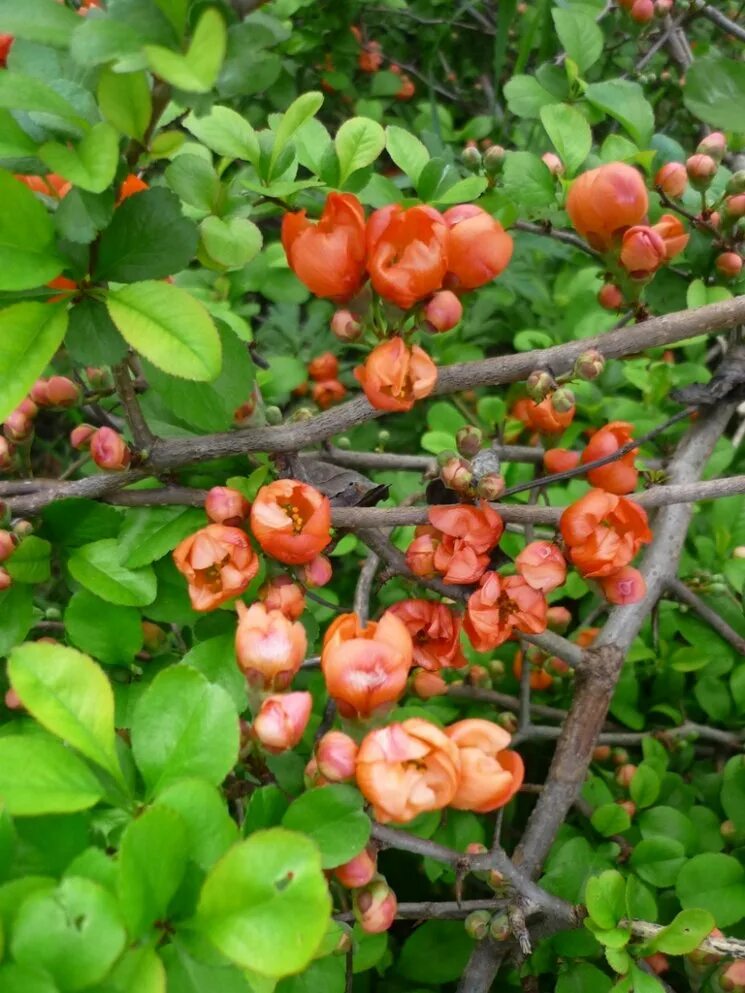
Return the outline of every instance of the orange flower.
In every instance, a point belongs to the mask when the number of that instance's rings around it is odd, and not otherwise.
[[[639,225],[630,228],[623,234],[620,260],[633,279],[646,279],[659,268],[665,260],[666,256],[665,242],[658,232],[649,226]]]
[[[572,423],[575,412],[575,406],[571,406],[569,410],[560,412],[555,409],[552,396],[548,395],[544,400],[537,404],[528,398],[526,405],[523,409],[527,418],[527,424],[530,429],[545,434],[558,434],[562,432]]]
[[[48,298],[47,303],[55,303],[69,299],[71,294],[77,292],[79,284],[75,281],[63,276],[59,276],[45,284],[47,288],[61,290],[62,292]]]
[[[631,451],[615,461],[603,466],[588,470],[587,479],[592,486],[616,494],[626,494],[632,492],[637,485],[638,473],[634,465],[636,451]],[[582,465],[610,455],[627,444],[632,438],[633,425],[629,422],[613,421],[601,428],[593,434],[581,457]]]
[[[460,769],[460,756],[458,747],[444,732],[429,722],[420,718],[411,718],[370,732],[361,743],[357,764],[357,782],[362,793],[373,806],[373,814],[379,822],[406,823],[425,811],[442,809],[451,802],[457,791]]]
[[[272,557],[287,564],[302,564],[312,561],[330,542],[331,511],[329,499],[309,484],[290,479],[281,479],[261,488],[251,508],[250,520],[252,532],[263,550]]]
[[[546,470],[549,474],[562,472],[576,468],[580,461],[580,453],[561,448],[555,448],[545,451],[543,458],[543,463]]]
[[[543,632],[547,625],[547,605],[544,594],[534,589],[520,576],[510,576],[505,578],[494,572],[488,572],[482,577],[480,587],[469,598],[463,626],[474,648],[479,651],[486,651],[497,647],[509,639],[515,631],[535,634]]]
[[[376,409],[394,411],[409,411],[416,401],[429,395],[434,388],[437,378],[437,370],[431,358],[417,345],[407,346],[401,337],[395,336],[377,345],[369,354],[364,364],[354,369],[354,376],[360,383],[369,401]]]
[[[460,585],[473,583],[482,575],[489,562],[489,552],[496,546],[504,530],[502,519],[483,499],[478,507],[468,504],[431,507],[428,514],[431,523],[435,530],[430,536],[426,531],[421,538],[417,537],[407,552],[407,562],[414,562],[417,568],[427,568],[430,563],[429,553],[431,548],[431,563],[434,571],[440,573],[446,582]],[[424,571],[418,575],[428,575]]]
[[[305,595],[301,587],[292,580],[290,576],[284,574],[275,577],[265,584],[259,591],[259,596],[268,611],[278,610],[290,620],[298,620],[305,609]]]
[[[332,380],[337,378],[339,370],[339,365],[338,360],[333,353],[327,351],[316,357],[308,364],[308,374],[311,379],[321,382],[327,380]]]
[[[659,169],[654,178],[654,185],[659,188],[670,197],[680,197],[685,191],[688,184],[688,178],[685,165],[679,162],[668,162]]]
[[[689,235],[686,231],[680,219],[670,214],[664,214],[652,228],[663,240],[665,248],[665,259],[669,260],[684,250],[689,240]]]
[[[147,183],[135,174],[131,173],[125,177],[119,188],[116,204],[118,206],[126,199],[150,188]]]
[[[363,206],[353,194],[329,193],[319,222],[313,223],[307,219],[305,210],[284,215],[282,226],[282,241],[289,265],[295,274],[314,295],[344,303],[358,292],[364,279],[365,269],[365,222]]]
[[[511,739],[508,732],[490,721],[474,718],[461,720],[447,728],[445,734],[457,745],[460,756],[460,774],[457,791],[450,805],[457,809],[486,813],[505,806],[519,790],[524,778],[524,764],[519,754],[508,749]]]
[[[254,603],[248,608],[243,602],[237,602],[238,620],[235,644],[237,663],[250,685],[261,689],[284,690],[289,686],[304,660],[307,649],[307,635],[302,624],[289,620],[280,610],[268,609],[261,603]]]
[[[406,552],[406,563],[414,575],[422,577],[431,577],[435,575],[434,556],[441,537],[440,532],[435,528],[429,525],[420,525],[415,528],[415,535]]]
[[[505,232],[501,224],[484,210],[472,204],[462,204],[448,209],[443,216],[448,226],[447,249],[448,271],[446,282],[452,289],[471,290],[490,282],[506,268],[512,256],[513,244],[511,237]]]
[[[648,197],[643,178],[635,168],[624,163],[613,162],[585,172],[572,183],[566,203],[566,209],[574,228],[597,250],[605,253],[624,229],[640,223],[648,211]]]
[[[582,648],[586,648],[592,645],[600,632],[600,628],[591,627],[582,629],[578,633],[576,639],[577,644]]]
[[[233,597],[240,595],[247,587],[258,571],[259,561],[246,534],[238,528],[215,524],[211,524],[184,539],[172,553],[176,567],[187,578],[189,595],[193,609],[200,611],[211,611]]]
[[[447,605],[432,600],[418,599],[407,599],[393,604],[388,611],[396,616],[406,625],[413,642],[413,664],[436,673],[442,668],[459,668],[467,664],[460,645],[461,620]]]
[[[252,726],[253,734],[266,750],[274,754],[278,754],[294,747],[298,744],[308,723],[312,707],[312,697],[309,692],[301,691],[292,693],[272,695],[264,699]]]
[[[444,535],[457,539],[462,539],[477,553],[485,553],[490,551],[497,545],[504,531],[504,524],[499,514],[491,508],[487,502],[482,500],[479,505],[461,504],[430,507],[428,513],[429,522]]]
[[[238,526],[247,518],[250,508],[249,502],[245,499],[240,491],[229,487],[215,486],[209,490],[205,499],[205,511],[210,520],[214,523]]]
[[[425,700],[445,694],[447,690],[447,684],[439,673],[420,668],[416,672],[413,678],[411,688],[416,695]]]
[[[72,184],[64,179],[56,173],[49,173],[44,176],[15,174],[15,178],[33,191],[49,197],[61,200],[72,189]]]
[[[551,688],[553,681],[552,676],[542,667],[547,659],[546,654],[530,646],[527,653],[527,661],[530,671],[529,684],[532,689],[539,691]],[[514,677],[519,681],[521,680],[525,658],[522,650],[518,650],[515,655],[512,669]]]
[[[516,557],[515,564],[517,571],[532,588],[546,594],[562,585],[566,577],[566,562],[559,548],[553,543],[546,541],[535,541],[528,544]]]
[[[348,392],[342,383],[335,379],[331,379],[313,383],[312,396],[313,400],[321,410],[325,410],[341,401]]]
[[[594,578],[608,576],[629,563],[642,545],[652,540],[645,510],[634,502],[622,496],[618,496],[600,489],[594,489],[564,510],[560,522],[560,529],[573,563],[584,576]]]
[[[626,605],[635,603],[643,599],[646,593],[646,583],[641,573],[636,569],[630,566],[625,566],[616,572],[599,579],[600,585],[607,600],[611,603],[617,605]]]
[[[327,629],[322,646],[321,665],[329,695],[335,699],[342,716],[350,718],[365,718],[398,700],[404,691],[413,656],[412,639],[404,623],[389,612],[378,622],[370,622],[362,628],[356,613],[340,614]]]
[[[14,36],[10,34],[0,34],[0,68],[5,68],[7,64],[7,60],[9,53],[14,41]]]
[[[447,269],[446,245],[447,228],[442,216],[434,208],[424,205],[404,209],[398,204],[390,204],[372,213],[367,224],[368,267],[373,287],[380,295],[403,309],[407,309],[440,288]]]

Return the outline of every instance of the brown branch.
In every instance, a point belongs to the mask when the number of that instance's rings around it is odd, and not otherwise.
[[[599,733],[596,743],[617,746],[638,746],[647,738],[655,738],[663,742],[682,739],[699,739],[712,742],[733,750],[739,750],[743,748],[744,735],[687,721],[678,727],[661,729],[650,729],[644,732],[609,731]],[[517,732],[513,739],[513,746],[527,740],[551,740],[558,739],[562,732],[561,728],[543,725],[532,725]]]
[[[600,261],[603,257],[593,249],[582,239],[574,233],[554,228],[547,221],[542,224],[518,220],[511,226],[517,230],[539,236],[547,236],[583,252]]]
[[[745,41],[745,28],[728,18],[715,7],[708,4],[696,12],[716,25],[721,29],[741,41]]]
[[[396,919],[405,920],[465,920],[473,911],[486,910],[492,913],[506,905],[506,901],[502,899],[491,898],[470,900],[458,902],[454,901],[435,901],[399,902],[397,908]],[[336,920],[347,922],[355,921],[354,913],[345,911],[334,915]]]
[[[123,409],[125,417],[137,449],[145,460],[156,439],[145,419],[137,397],[128,362],[126,358],[112,367],[112,371],[117,393]]]
[[[676,599],[693,609],[699,616],[703,620],[734,647],[740,654],[745,655],[745,639],[733,628],[714,610],[710,607],[684,583],[675,576],[668,583],[668,591],[673,594]]]
[[[381,560],[375,552],[371,551],[361,568],[356,586],[353,605],[353,610],[357,614],[362,625],[366,625],[369,615],[370,599],[375,576]]]

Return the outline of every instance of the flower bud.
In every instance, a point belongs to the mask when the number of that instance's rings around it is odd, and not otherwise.
[[[311,379],[319,382],[337,379],[339,371],[339,361],[333,353],[327,351],[313,358],[308,365],[308,374]]]
[[[329,559],[323,555],[317,555],[310,562],[306,563],[300,567],[300,572],[304,581],[307,586],[312,588],[325,586],[331,579],[333,574],[333,570]]]
[[[489,931],[491,937],[494,941],[501,942],[508,940],[511,934],[510,926],[507,914],[503,913],[499,913],[494,915],[491,919]]]
[[[0,592],[7,590],[12,584],[12,580],[10,575],[4,568],[0,567]]]
[[[332,730],[323,735],[317,744],[315,755],[319,772],[330,782],[342,783],[353,780],[355,773],[358,745],[350,736],[340,731]]]
[[[6,530],[0,530],[0,562],[7,560],[15,550],[17,546],[17,541],[14,535],[10,532]]]
[[[478,665],[472,665],[469,670],[466,678],[467,684],[476,687],[489,687],[491,684],[489,671],[484,666]]]
[[[229,487],[215,486],[208,491],[205,501],[205,511],[209,519],[216,524],[224,524],[230,526],[240,526],[246,519],[250,511],[250,504],[238,490]]]
[[[317,762],[313,755],[306,765],[304,771],[304,784],[307,789],[321,787],[329,785],[328,781],[323,777],[318,769]]]
[[[458,430],[456,437],[456,442],[459,453],[465,458],[471,458],[478,454],[482,446],[483,434],[476,426],[467,425]]]
[[[435,332],[445,332],[451,330],[460,322],[463,312],[463,307],[458,297],[450,290],[441,290],[434,294],[424,307],[423,312],[424,319],[427,323],[427,330]]]
[[[503,166],[505,158],[505,149],[500,145],[491,145],[485,153],[483,159],[483,163],[487,174],[494,175],[500,172]]]
[[[16,409],[9,414],[5,419],[4,424],[4,432],[7,439],[11,442],[20,443],[25,441],[30,438],[33,432],[33,421],[20,411]]]
[[[456,458],[449,461],[441,470],[440,475],[445,486],[458,492],[463,493],[467,493],[470,489],[473,479],[473,475],[467,462],[460,458]]]
[[[488,848],[483,843],[475,842],[471,842],[466,847],[465,854],[471,856],[476,856],[483,855],[488,853]]]
[[[558,413],[567,413],[573,409],[575,405],[575,397],[572,391],[566,387],[561,387],[552,394],[552,401],[554,410]]]
[[[609,310],[620,310],[624,303],[624,297],[621,291],[615,284],[607,283],[601,289],[598,294],[598,300],[601,306]]]
[[[445,450],[437,454],[436,461],[439,470],[441,469],[453,459],[458,459],[458,454],[451,450]]]
[[[636,806],[634,802],[630,800],[620,800],[616,802],[618,806],[625,810],[629,817],[629,818],[633,818],[636,812]]]
[[[23,519],[16,519],[12,525],[12,530],[19,542],[24,538],[32,534],[34,530],[32,523],[30,521]]]
[[[355,917],[364,931],[372,934],[386,932],[394,922],[397,909],[397,902],[396,897],[384,878],[381,876],[374,879],[364,888],[355,891],[353,901]]]
[[[504,478],[499,473],[488,473],[479,480],[477,486],[477,495],[481,498],[491,502],[497,501],[504,491],[506,487]]]
[[[422,669],[418,669],[415,674],[412,681],[412,691],[421,699],[426,700],[438,696],[444,695],[447,689],[447,684],[441,675],[438,673]]]
[[[377,870],[377,862],[376,853],[373,848],[368,847],[346,863],[333,869],[333,875],[342,885],[350,889],[356,889],[367,886],[375,877]]]
[[[529,397],[537,404],[543,401],[555,386],[555,382],[553,377],[550,372],[542,370],[536,370],[529,375],[526,384],[526,389]]]
[[[570,611],[566,607],[560,606],[553,606],[548,608],[547,615],[547,625],[550,630],[560,633],[564,633],[567,629],[572,619]]]
[[[304,690],[290,693],[272,695],[264,699],[252,727],[253,735],[271,754],[278,754],[294,747],[298,744],[308,723],[312,706],[312,695]]]
[[[729,819],[722,822],[720,826],[720,834],[725,841],[730,842],[734,840],[738,833],[736,826],[732,820]]]
[[[489,933],[491,921],[491,916],[488,910],[477,910],[469,914],[464,923],[465,929],[468,935],[473,939],[477,941],[484,940]]]
[[[595,748],[593,752],[593,761],[600,763],[607,762],[611,756],[611,748],[607,745],[600,745]]]
[[[590,349],[579,356],[575,363],[574,370],[574,377],[590,381],[595,379],[603,372],[605,361],[603,356],[597,349]]]
[[[272,426],[277,426],[281,424],[283,420],[283,415],[281,409],[275,405],[270,405],[265,408],[264,414],[265,414],[266,423]],[[306,409],[306,413],[308,417],[312,416],[312,413]]]
[[[493,659],[489,661],[488,666],[492,680],[499,680],[504,676],[505,670],[504,663],[499,659]]]
[[[668,197],[680,197],[685,191],[688,184],[688,176],[685,165],[679,162],[668,162],[659,169],[656,174],[654,180],[655,186],[662,190]]]
[[[349,310],[337,310],[332,317],[330,326],[333,333],[340,341],[347,342],[356,342],[361,336],[362,332],[362,328],[360,324]]]
[[[44,378],[39,378],[33,384],[29,393],[29,397],[34,404],[40,407],[49,405],[49,401],[47,388],[48,384],[48,380]]]
[[[75,427],[70,434],[70,443],[73,448],[80,451],[87,449],[90,445],[91,440],[97,429],[93,426],[88,424],[82,424]]]
[[[699,191],[705,191],[710,185],[718,169],[717,163],[711,156],[703,154],[696,154],[689,157],[686,162],[686,168],[687,174],[692,186]]]
[[[729,195],[733,195],[745,193],[745,169],[741,169],[731,175],[726,186],[726,193]]]
[[[549,170],[554,176],[562,176],[566,170],[559,156],[552,152],[546,152],[541,157],[543,162]]]
[[[477,172],[481,168],[482,162],[482,157],[476,145],[464,148],[461,154],[461,160],[466,169],[472,172]]]
[[[655,10],[656,17],[664,17],[672,11],[674,4],[674,0],[654,0]]]
[[[110,389],[113,385],[113,379],[108,369],[96,367],[86,367],[86,376],[92,390],[99,391]]]
[[[123,438],[114,430],[105,426],[98,429],[92,436],[90,442],[90,448],[91,456],[96,465],[105,470],[123,470],[129,466],[131,459],[131,452]]]
[[[629,755],[626,749],[622,748],[612,748],[612,761],[615,766],[618,767],[622,766],[629,762]]]
[[[710,134],[701,140],[696,149],[697,154],[707,155],[714,159],[717,163],[721,162],[726,150],[727,144],[725,135],[721,132],[715,131]]]
[[[619,767],[615,775],[616,782],[624,788],[628,788],[637,770],[637,766],[631,763],[627,763]]]
[[[629,12],[630,16],[636,23],[643,24],[647,23],[652,20],[655,14],[655,8],[653,0],[635,0]]]
[[[143,636],[143,643],[146,650],[152,653],[157,653],[164,647],[167,641],[167,634],[159,625],[147,620],[142,620],[141,625]]]
[[[737,194],[727,198],[725,202],[725,214],[728,220],[736,220],[745,216],[745,194]]]
[[[305,595],[301,587],[287,574],[282,574],[268,581],[259,591],[259,596],[267,610],[279,610],[287,618],[293,621],[298,620],[304,611],[306,602]]]
[[[499,725],[511,734],[514,734],[518,728],[518,720],[515,714],[508,711],[498,713],[496,723]]]
[[[718,272],[725,278],[730,279],[734,279],[739,276],[743,266],[743,260],[740,255],[734,252],[727,252],[719,254],[715,261],[715,265]]]
[[[5,470],[10,468],[12,464],[13,447],[7,439],[2,435],[0,435],[0,470]]]
[[[714,977],[713,982],[718,984],[719,989],[728,993],[745,993],[745,959],[737,959],[732,962],[722,967],[718,975]],[[711,989],[716,989],[717,985],[713,985]]]
[[[46,390],[47,402],[50,406],[63,407],[70,407],[76,405],[81,400],[81,392],[79,386],[67,377],[61,376],[53,376],[46,382]]]

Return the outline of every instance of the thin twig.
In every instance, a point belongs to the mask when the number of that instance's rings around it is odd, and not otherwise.
[[[117,393],[121,402],[125,417],[136,447],[138,451],[145,460],[156,439],[145,419],[136,394],[127,358],[112,367],[113,375]]]
[[[736,649],[740,654],[745,655],[745,639],[736,631],[714,610],[710,607],[685,584],[678,577],[673,577],[668,583],[668,590],[680,601],[690,607],[707,623]]]
[[[370,600],[372,587],[380,561],[379,557],[374,551],[370,551],[360,571],[354,595],[354,611],[358,616],[361,625],[366,625],[370,611]]]
[[[715,7],[712,5],[707,4],[698,12],[703,16],[723,30],[727,33],[740,40],[745,42],[745,28],[728,18]]]

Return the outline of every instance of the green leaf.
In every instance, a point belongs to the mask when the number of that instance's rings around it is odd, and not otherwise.
[[[592,920],[600,929],[614,929],[625,915],[625,899],[626,885],[623,877],[617,870],[608,870],[587,880],[585,897],[588,913]]]
[[[595,966],[587,962],[572,963],[567,970],[560,973],[557,979],[555,993],[609,993],[612,983],[610,977]]]
[[[371,164],[376,160],[386,146],[386,134],[382,126],[372,119],[363,117],[352,117],[344,122],[339,129],[334,140],[340,169],[339,182],[341,186],[353,172]]]
[[[583,10],[575,8],[571,9],[553,8],[552,15],[557,33],[566,53],[576,64],[581,74],[595,63],[602,53],[603,47],[603,34],[594,17]]]
[[[284,113],[276,130],[270,158],[267,178],[271,178],[273,169],[282,151],[292,136],[308,118],[313,117],[321,107],[324,98],[322,93],[315,91],[310,91],[297,97]]]
[[[735,923],[745,916],[745,870],[736,858],[722,853],[703,853],[689,860],[681,869],[676,882],[676,893],[684,909],[699,908],[710,911],[718,927],[723,928]]]
[[[179,542],[204,524],[204,513],[192,508],[174,507],[155,507],[130,510],[127,514],[124,525],[117,539],[124,551],[123,558],[124,564],[129,568],[139,568],[155,561],[174,549]]]
[[[630,859],[630,865],[641,879],[658,888],[663,888],[674,885],[680,871],[686,861],[684,847],[680,842],[672,838],[660,837],[651,837],[643,840],[636,845]]]
[[[403,128],[395,125],[388,125],[385,130],[386,142],[386,149],[391,159],[409,178],[416,187],[418,181],[422,171],[430,159],[430,155],[426,147],[419,139]]]
[[[655,951],[673,955],[684,955],[693,951],[710,933],[714,928],[716,923],[712,915],[706,910],[689,909],[684,910],[677,914],[673,921],[661,930],[650,942],[651,948]]]
[[[114,700],[110,683],[102,669],[86,655],[56,643],[30,642],[13,649],[8,660],[8,676],[23,705],[40,724],[121,781],[121,772],[116,752],[114,722]]]
[[[721,57],[707,57],[694,60],[686,72],[683,99],[688,110],[697,117],[711,126],[740,133],[744,130],[740,110],[745,100],[745,65],[738,60]]]
[[[33,589],[29,586],[22,584],[13,584],[7,590],[0,592],[0,657],[6,656],[14,646],[22,642],[32,625],[33,621]]]
[[[183,125],[208,148],[219,155],[227,158],[245,160],[257,167],[260,154],[259,141],[253,128],[239,113],[227,107],[215,105],[206,116],[196,116],[193,111],[185,118]]]
[[[135,283],[110,292],[107,298],[107,306],[113,322],[128,343],[160,369],[172,375],[201,382],[214,380],[219,374],[221,366],[221,351],[219,335],[212,319],[203,305],[183,289],[167,283],[151,280]]]
[[[122,836],[119,849],[117,891],[120,905],[130,936],[138,938],[144,935],[158,919],[167,919],[169,905],[176,893],[186,871],[188,852],[186,827],[179,814],[165,807],[157,806],[147,810],[128,825]]]
[[[0,290],[9,291],[27,290],[43,284],[56,277],[62,270],[63,264],[54,251],[54,222],[42,204],[29,189],[4,170],[0,169],[0,201],[4,205],[0,215]],[[40,304],[22,303],[1,312],[0,317],[8,312],[30,315],[22,323],[32,320],[35,325],[45,325],[53,320],[52,312],[44,322],[40,317],[45,307]],[[6,341],[8,335],[0,331],[3,352],[15,349],[22,354],[21,346]],[[9,387],[5,374],[0,379],[0,393]],[[0,82],[7,73],[0,72]]]
[[[166,168],[165,177],[169,186],[183,201],[201,212],[208,213],[217,208],[221,198],[222,190],[220,180],[211,162],[207,161],[202,156],[184,152],[176,157]]]
[[[631,781],[629,789],[631,798],[638,808],[650,807],[656,800],[660,791],[660,778],[649,763],[641,763],[637,768]]]
[[[239,743],[238,718],[233,702],[222,687],[212,684],[192,667],[180,666],[162,670],[136,704],[131,731],[133,754],[151,795],[157,794],[166,786],[185,777],[202,778],[214,785],[220,784],[237,760]]]
[[[369,818],[364,811],[364,801],[359,791],[350,786],[332,785],[307,791],[293,802],[282,819],[282,826],[305,833],[316,842],[321,852],[323,868],[331,868],[345,863],[362,851],[369,838],[371,826]]]
[[[619,79],[589,84],[585,92],[586,99],[594,106],[604,111],[620,123],[639,146],[643,148],[649,144],[654,128],[654,114],[651,106],[644,95],[643,89],[638,83],[627,80]]]
[[[477,198],[486,190],[488,183],[485,177],[475,176],[469,176],[457,182],[438,195],[437,193],[431,198],[432,202],[445,206],[455,204],[469,202]]]
[[[0,988],[5,993],[58,993],[58,989],[47,974],[34,967],[25,967],[9,961],[6,965],[0,965]]]
[[[505,195],[520,209],[530,212],[542,210],[556,201],[555,181],[551,173],[543,161],[537,156],[529,152],[520,151],[506,153],[503,174],[503,186]]]
[[[643,838],[661,837],[678,840],[687,852],[695,850],[696,832],[690,819],[679,810],[673,807],[662,805],[658,805],[652,809],[645,811],[639,815],[638,822]]]
[[[252,260],[260,251],[262,244],[261,230],[251,221],[241,217],[233,217],[224,220],[214,215],[204,219],[200,226],[202,247],[209,259],[223,269],[227,270],[241,268]]]
[[[90,129],[74,148],[58,142],[47,142],[40,147],[38,155],[51,171],[58,173],[76,186],[93,193],[101,193],[111,184],[114,178],[119,158],[119,137],[116,130],[107,122],[100,122]]]
[[[182,779],[161,790],[152,809],[163,807],[179,814],[186,830],[189,858],[203,869],[208,870],[238,839],[238,828],[228,811],[224,798],[217,789],[202,779]]]
[[[87,879],[68,876],[53,890],[32,894],[21,904],[14,922],[10,947],[14,959],[22,965],[45,970],[65,993],[75,993],[102,980],[123,950],[126,942],[126,934],[114,898],[101,886]]]
[[[30,535],[24,539],[4,565],[11,577],[17,582],[33,584],[45,582],[50,578],[51,574],[50,560],[51,546],[49,542],[34,535]]]
[[[182,658],[182,664],[190,666],[206,677],[209,681],[222,687],[232,699],[238,712],[243,712],[247,705],[246,680],[237,664],[235,649],[235,636],[232,631],[197,643]]]
[[[80,24],[80,20],[74,11],[52,0],[29,0],[21,5],[10,0],[0,0],[0,22],[4,32],[20,39],[63,49],[67,47],[73,32]]]
[[[87,809],[95,805],[102,797],[101,786],[94,774],[71,750],[53,738],[39,734],[32,735],[0,737],[0,798],[11,816],[32,816],[68,813]]]
[[[723,782],[721,792],[721,800],[722,806],[727,816],[733,823],[738,834],[745,833],[745,759],[739,754],[729,759],[724,769]]]
[[[65,345],[74,361],[84,364],[111,365],[121,360],[127,354],[127,346],[111,320],[104,304],[91,298],[85,298],[69,310],[69,325],[65,340]]]
[[[431,920],[426,922],[416,929],[406,941],[401,951],[398,968],[405,977],[416,983],[441,984],[453,982],[462,975],[474,945],[460,922]]]
[[[537,118],[542,108],[559,102],[554,94],[545,89],[534,76],[522,75],[518,74],[512,77],[504,86],[504,93],[510,111],[518,117],[531,118]]]
[[[148,128],[152,112],[152,103],[147,74],[143,71],[127,73],[116,73],[109,69],[104,69],[99,78],[97,94],[99,106],[103,117],[107,121],[123,135],[142,141]]]
[[[20,126],[9,111],[0,108],[0,158],[23,158],[35,155],[37,144]]]
[[[554,104],[541,108],[540,117],[549,137],[565,167],[569,176],[574,175],[586,159],[592,144],[592,134],[589,124],[582,114],[574,108],[566,104]],[[566,13],[565,11],[555,10],[553,14]]]
[[[227,33],[225,23],[217,8],[209,7],[203,11],[197,24],[186,54],[180,54],[159,45],[146,45],[144,50],[147,56],[151,70],[170,84],[187,92],[208,93],[216,83],[224,59],[227,42]]]
[[[0,73],[0,108],[50,114],[74,125],[76,129],[87,128],[88,122],[81,116],[76,108],[49,86],[33,76],[14,71]]]
[[[628,812],[618,804],[612,803],[607,803],[600,806],[592,813],[591,822],[594,829],[604,836],[608,837],[628,830],[631,823]]]
[[[147,944],[128,948],[105,979],[105,993],[167,993],[165,969],[160,957],[152,947]]]
[[[130,665],[144,644],[140,611],[133,607],[118,606],[108,603],[86,590],[80,590],[72,596],[65,610],[64,621],[66,635],[75,646],[105,664],[114,665]]]
[[[157,585],[155,576],[151,568],[130,569],[124,565],[124,550],[116,539],[105,539],[81,546],[75,550],[68,561],[68,569],[75,580],[106,601],[123,606],[145,606],[155,599]]]
[[[280,977],[301,971],[309,964],[324,935],[330,917],[331,903],[317,847],[310,839],[281,827],[257,833],[236,845],[216,864],[204,882],[194,924],[232,962],[267,976]]]
[[[118,207],[110,224],[102,234],[95,272],[97,278],[120,282],[132,283],[141,280],[158,280],[184,269],[192,259],[196,251],[198,236],[194,222],[184,217],[178,197],[166,188],[153,188],[128,198]]]
[[[192,956],[182,942],[178,940],[161,948],[160,955],[166,967],[168,993],[272,993],[272,985],[266,991],[256,987],[249,981],[247,972],[225,963],[223,957],[212,955],[218,962],[207,964]],[[200,954],[200,959],[205,955]]]
[[[0,310],[0,419],[6,417],[26,396],[36,380],[44,371],[47,365],[63,341],[67,325],[67,315],[64,308],[33,302],[21,302]]]

